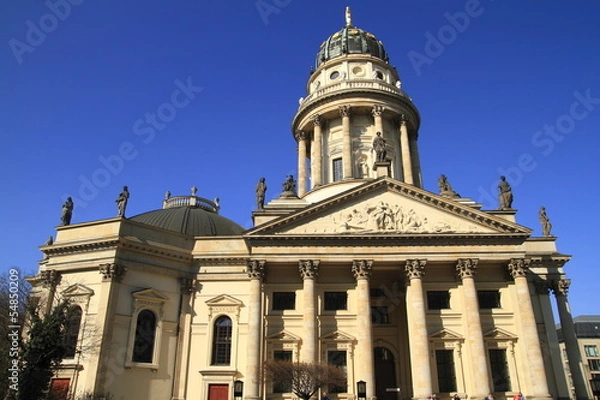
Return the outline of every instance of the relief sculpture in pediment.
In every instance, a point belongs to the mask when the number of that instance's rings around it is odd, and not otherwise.
[[[431,221],[426,217],[419,214],[413,209],[404,209],[397,204],[392,205],[383,201],[379,201],[374,203],[368,203],[360,207],[343,211],[332,217],[336,226],[336,232],[341,233],[393,232],[397,233],[412,232],[430,233],[431,232],[453,232],[452,228],[446,223],[442,221]]]

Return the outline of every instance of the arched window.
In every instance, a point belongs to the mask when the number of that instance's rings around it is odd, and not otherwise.
[[[67,359],[74,358],[76,353],[81,322],[82,316],[82,309],[79,305],[74,305],[69,309],[67,317],[68,317],[67,322],[64,339],[65,341],[65,350],[66,348],[65,357]]]
[[[154,348],[157,325],[157,320],[156,316],[152,311],[144,309],[145,310],[140,311],[137,317],[137,320],[132,358],[132,362],[147,363],[153,363]]]
[[[232,334],[232,322],[230,318],[225,316],[221,316],[214,322],[214,330],[212,352],[212,365],[230,365]]]

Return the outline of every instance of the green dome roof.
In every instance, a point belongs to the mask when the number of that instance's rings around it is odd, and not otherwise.
[[[165,200],[165,204],[163,209],[155,210],[137,215],[130,218],[130,220],[192,236],[230,236],[239,235],[246,229],[236,223],[222,216],[217,213],[218,207],[216,204],[205,199],[193,196],[183,196],[179,197],[172,197]]]
[[[388,56],[384,49],[383,44],[372,34],[356,27],[350,24],[346,26],[339,31],[330,36],[327,40],[322,43],[316,58],[315,68],[318,68],[323,63],[334,58],[349,54],[369,54],[382,60],[388,62]]]

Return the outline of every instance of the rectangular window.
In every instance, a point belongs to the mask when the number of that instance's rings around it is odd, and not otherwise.
[[[436,350],[436,359],[438,382],[438,387],[440,392],[451,392],[456,391],[456,378],[454,361],[453,356],[453,350]]]
[[[342,160],[343,159],[339,158],[338,159],[334,159],[332,162],[333,174],[333,181],[337,181],[342,180],[343,176],[343,171]]]
[[[598,349],[596,345],[585,345],[584,347],[586,356],[589,357],[599,357]]]
[[[347,375],[347,358],[346,351],[328,351],[327,355],[328,363],[342,369]],[[347,384],[344,386],[339,386],[329,387],[329,393],[347,393]]]
[[[292,361],[293,353],[292,351],[284,350],[277,350],[273,352],[273,359],[277,361]],[[283,383],[275,383],[273,386],[273,393],[292,393],[292,382],[285,382]]]
[[[347,310],[347,292],[324,292],[324,310],[328,311],[343,310]]]
[[[493,392],[507,392],[512,390],[506,353],[506,349],[489,349],[489,357],[492,376],[493,384]]]
[[[375,324],[389,324],[390,320],[387,306],[371,306],[371,315],[372,323]]]
[[[386,295],[384,289],[380,288],[370,288],[370,297],[374,297],[377,298],[382,297],[386,297]]]
[[[450,308],[449,304],[450,300],[450,293],[447,291],[427,291],[427,302],[429,310],[435,310],[448,309]]]
[[[291,310],[295,309],[296,292],[273,292],[273,304],[272,309],[277,311],[280,310]]]
[[[477,292],[479,305],[479,309],[488,309],[499,308],[501,307],[500,302],[500,292],[497,290],[486,290]]]
[[[600,371],[600,359],[588,359],[588,363],[590,371]]]

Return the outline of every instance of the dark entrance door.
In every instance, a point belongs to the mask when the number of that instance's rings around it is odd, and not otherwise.
[[[374,350],[375,370],[376,382],[376,395],[378,400],[398,400],[400,397],[399,393],[394,391],[388,391],[388,389],[393,389],[398,387],[396,380],[395,362],[394,357],[391,351],[384,347],[375,347]]]
[[[229,387],[226,383],[225,385],[221,384],[210,384],[209,387],[209,395],[208,400],[229,400]]]

